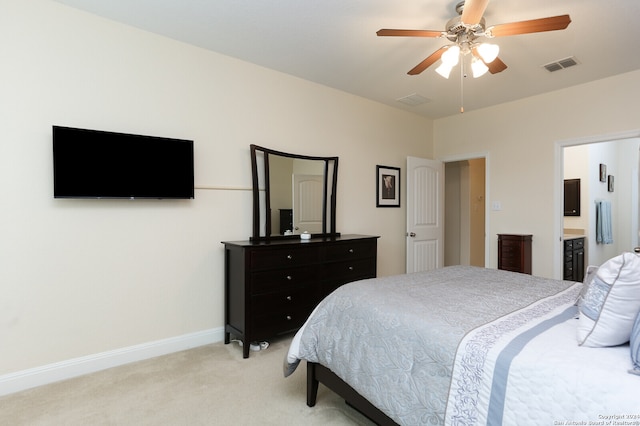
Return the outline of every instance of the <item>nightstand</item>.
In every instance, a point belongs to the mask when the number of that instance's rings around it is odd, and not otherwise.
[[[529,274],[532,274],[532,252],[531,248],[532,242],[532,235],[528,234],[498,234],[498,269]]]

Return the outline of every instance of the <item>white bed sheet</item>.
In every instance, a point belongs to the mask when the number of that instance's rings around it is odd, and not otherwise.
[[[552,422],[593,424],[614,419],[633,421],[640,426],[640,377],[627,372],[632,367],[629,345],[607,348],[590,348],[578,346],[576,334],[578,319],[570,319],[533,339],[513,361],[507,387],[504,416],[504,424],[555,424]]]
[[[640,376],[629,374],[628,370],[632,368],[629,344],[606,348],[591,348],[578,346],[576,336],[578,319],[570,318],[552,327],[531,339],[511,361],[506,388],[501,424],[510,425],[640,425]],[[487,413],[492,390],[495,363],[500,354],[516,335],[524,331],[520,329],[504,337],[488,352],[479,390],[477,404],[477,424],[499,424],[492,415]],[[446,424],[465,424],[451,418],[451,405],[448,406]],[[548,315],[547,319],[560,312],[558,310]]]

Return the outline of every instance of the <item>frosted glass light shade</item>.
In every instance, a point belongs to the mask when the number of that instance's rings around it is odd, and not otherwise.
[[[499,53],[499,46],[495,44],[481,43],[477,48],[478,53],[485,63],[490,63],[494,61],[497,57]]]
[[[440,66],[436,68],[436,72],[446,79],[448,79],[450,74],[453,67],[446,64],[447,63],[442,62]]]
[[[458,63],[460,54],[460,47],[456,45],[451,46],[442,54],[441,58],[442,62],[450,68],[454,67]]]
[[[474,78],[477,78],[485,74],[488,70],[488,68],[485,64],[485,63],[478,59],[474,57],[472,60],[471,66],[472,70],[472,74]]]

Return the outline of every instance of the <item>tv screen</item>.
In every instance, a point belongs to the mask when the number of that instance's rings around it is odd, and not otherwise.
[[[53,126],[53,150],[54,198],[128,198],[187,199],[194,198],[194,176],[193,141],[189,140],[164,138],[58,126]]]

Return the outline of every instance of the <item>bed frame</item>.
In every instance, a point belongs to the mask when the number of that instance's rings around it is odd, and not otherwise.
[[[346,403],[367,417],[378,425],[383,426],[399,426],[395,422],[361,395],[329,369],[321,364],[311,362],[307,362],[307,405],[311,407],[315,406],[319,382],[323,384],[340,396],[345,399]]]

